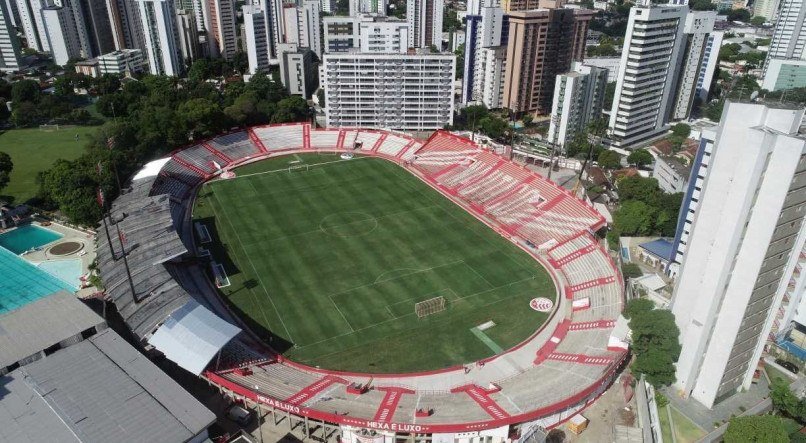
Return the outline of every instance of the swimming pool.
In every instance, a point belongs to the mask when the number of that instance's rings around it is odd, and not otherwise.
[[[11,311],[59,290],[66,290],[74,293],[75,288],[31,264],[8,250],[0,248],[0,290],[0,313]]]
[[[77,290],[80,285],[80,278],[82,274],[82,263],[81,259],[67,259],[65,260],[53,260],[44,262],[37,264],[37,267],[51,275],[68,284]]]
[[[42,246],[62,238],[62,235],[54,231],[34,225],[27,225],[12,230],[6,233],[0,235],[0,246],[18,255],[28,250]]]

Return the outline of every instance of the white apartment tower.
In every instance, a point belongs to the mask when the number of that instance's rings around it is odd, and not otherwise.
[[[684,38],[684,23],[688,10],[688,6],[659,5],[661,6],[636,6],[631,9],[623,48],[621,61],[609,123],[610,137],[616,146],[627,146],[650,138],[665,132],[672,108]]]
[[[146,45],[146,51],[150,73],[157,75],[179,76],[183,73],[184,69],[176,22],[174,0],[138,0],[139,11]]]
[[[298,6],[294,5],[289,5],[284,8],[284,20],[285,30],[283,43],[295,44],[302,48],[309,48],[320,57],[322,56],[322,47],[320,11],[320,3],[316,0],[303,0],[302,4]]]
[[[385,53],[406,53],[408,49],[409,34],[410,30],[408,23],[404,20],[383,16],[362,14],[354,17],[325,17],[323,21],[324,27],[324,53],[339,53],[350,52],[354,49],[358,49],[362,52]]]
[[[778,81],[777,77],[781,70],[781,65],[803,66],[806,61],[806,3],[802,0],[780,0],[779,13],[763,69],[764,75],[764,81],[766,85],[775,85]],[[769,73],[777,78],[771,79],[766,78],[772,64],[776,65],[775,73]]]
[[[505,107],[503,98],[504,90],[504,76],[506,71],[507,55],[507,46],[497,46],[492,47],[479,48],[478,53],[477,65],[473,91],[473,98],[474,103],[481,103],[489,109],[496,109]]]
[[[684,26],[685,44],[680,71],[676,97],[672,116],[673,120],[687,119],[690,114],[695,97],[707,98],[708,90],[717,64],[718,52],[721,45],[722,33],[713,33],[716,16],[716,11],[694,11],[687,14]]]
[[[52,54],[54,63],[61,66],[65,65],[69,60],[87,56],[83,52],[78,30],[70,8],[64,7],[49,7],[41,10],[47,32],[50,49]]]
[[[259,6],[253,5],[246,5],[242,7],[244,22],[244,28],[246,43],[246,49],[249,65],[249,71],[252,75],[259,71],[267,72],[271,64],[269,49],[271,38],[268,28],[269,20],[265,11],[261,10]]]
[[[388,0],[349,0],[348,6],[349,8],[349,16],[356,16],[363,13],[385,16],[388,5]]]
[[[16,0],[16,4],[20,20],[18,26],[22,27],[28,46],[41,52],[49,52],[50,48],[46,30],[41,12],[42,9],[53,5],[53,2],[48,0]]]
[[[0,2],[0,70],[5,71],[17,71],[20,67],[20,45],[12,21],[12,13],[5,3]]]
[[[410,30],[409,43],[409,47],[418,48],[427,48],[433,46],[437,51],[441,51],[442,43],[442,38],[443,14],[444,4],[443,0],[407,0],[407,7],[406,14]]]
[[[573,62],[571,72],[558,75],[555,85],[552,109],[552,114],[548,136],[549,141],[563,147],[579,132],[584,131],[589,122],[601,116],[608,74],[606,69],[588,66],[578,62]]]
[[[709,408],[721,400],[750,385],[754,371],[779,310],[780,305],[796,267],[806,236],[803,220],[806,213],[806,136],[798,133],[805,109],[755,103],[735,103],[727,101],[716,133],[709,169],[698,193],[699,206],[687,237],[687,245],[671,304],[679,328],[682,351],[676,366],[676,387],[686,396],[690,396]]]
[[[378,53],[406,53],[408,49],[409,33],[410,29],[408,23],[402,20],[392,19],[388,19],[385,17],[363,17],[359,22],[359,47],[361,52]]]
[[[496,96],[492,98],[484,92],[501,89],[503,94],[503,71],[506,60],[506,50],[502,53],[496,49],[505,46],[508,33],[505,29],[506,17],[498,0],[471,0],[467,2],[465,54],[461,102],[466,105],[472,103],[483,103],[489,108],[496,108],[501,107],[502,97]],[[495,106],[491,106],[490,99],[495,102]],[[498,83],[490,85],[491,80]],[[491,70],[490,62],[494,63]]]
[[[753,5],[753,16],[759,16],[763,17],[772,23],[777,15],[777,13],[780,0],[756,0]]]
[[[453,98],[453,81],[455,74],[455,56],[451,54],[429,54],[423,53],[401,54],[372,54],[356,53],[325,54],[323,63],[322,82],[326,97],[326,119],[328,127],[363,127],[386,128],[414,131],[425,131],[438,129],[453,122],[454,103]]]

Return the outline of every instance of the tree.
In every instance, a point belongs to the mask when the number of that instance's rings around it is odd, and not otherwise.
[[[672,133],[676,136],[683,138],[687,138],[691,132],[691,127],[684,123],[676,123],[671,129]]]
[[[649,235],[653,232],[654,224],[654,218],[656,209],[640,201],[634,201],[630,200],[623,203],[621,207],[614,215],[614,223],[618,228],[621,235],[631,235],[644,236]]]
[[[11,89],[11,100],[16,105],[25,102],[38,102],[40,92],[39,85],[36,81],[30,80],[20,80],[20,81],[13,83]]]
[[[629,326],[632,333],[632,349],[636,357],[632,368],[634,372],[644,374],[650,384],[656,387],[667,386],[675,381],[675,369],[674,364],[679,357],[681,349],[678,338],[679,330],[675,322],[674,314],[668,310],[650,309],[646,301],[642,302],[638,299],[631,301],[626,312],[630,317]]]
[[[304,121],[308,116],[309,109],[306,101],[302,98],[298,96],[291,96],[278,102],[276,111],[271,119],[271,123],[282,123]]]
[[[712,10],[716,9],[716,5],[710,0],[695,0],[689,3],[692,10],[703,11]]]
[[[723,438],[726,443],[789,443],[789,438],[784,427],[782,420],[778,417],[771,415],[756,416],[736,417],[731,419]]]
[[[654,161],[654,157],[645,149],[635,149],[627,158],[627,162],[634,165],[638,167],[642,167],[650,164]]]
[[[633,176],[625,177],[618,181],[617,186],[619,197],[622,201],[635,200],[640,201],[652,206],[656,205],[660,195],[662,192],[659,187],[657,179],[642,177],[637,175]]]
[[[761,26],[767,21],[765,17],[761,16],[754,16],[750,21],[751,24],[755,26]]]
[[[120,80],[116,75],[109,74],[105,74],[95,79],[94,83],[96,90],[99,95],[103,95],[110,94],[115,92],[119,89],[121,85]]]
[[[752,16],[752,12],[747,9],[742,8],[738,9],[732,9],[727,12],[727,17],[728,21],[732,22],[736,21],[745,22],[749,21]]]
[[[623,277],[626,279],[640,277],[644,274],[641,269],[637,264],[633,263],[624,263],[621,268]]]
[[[207,99],[201,98],[189,100],[181,104],[177,110],[177,116],[190,134],[192,138],[200,138],[212,136],[220,132],[228,126],[228,120],[218,105]]]
[[[800,399],[792,392],[787,382],[779,378],[773,378],[771,388],[770,397],[776,410],[796,420],[802,424],[806,422],[806,399]]]
[[[630,300],[626,303],[625,308],[623,314],[625,318],[630,319],[637,315],[641,315],[654,309],[654,303],[650,300],[646,298],[639,298]]]
[[[621,156],[614,151],[610,150],[603,150],[599,155],[597,159],[599,166],[605,169],[616,169],[621,167]]]
[[[64,76],[56,79],[54,83],[54,93],[59,96],[66,97],[72,96],[74,93],[74,87],[72,79],[68,77]]]
[[[0,152],[0,191],[7,186],[10,180],[10,175],[13,169],[13,163],[11,158],[8,154],[4,152]]]
[[[43,191],[41,197],[51,201],[56,204],[64,215],[74,223],[87,226],[93,226],[100,220],[102,212],[95,199],[97,188],[99,184],[92,167],[79,160],[71,161],[61,159],[56,161],[51,169],[44,172],[39,176],[40,188]]]
[[[210,60],[205,58],[201,58],[194,61],[188,70],[187,77],[192,82],[201,82],[206,80],[210,78],[212,74],[212,68]]]
[[[25,127],[31,125],[36,121],[38,114],[37,106],[32,102],[25,101],[13,106],[13,110],[11,114],[11,122],[18,127]]]

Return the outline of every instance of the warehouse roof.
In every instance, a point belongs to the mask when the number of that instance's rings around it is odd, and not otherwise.
[[[86,340],[58,351],[43,359],[22,367],[0,378],[0,441],[29,442],[73,441],[90,442],[162,441],[185,442],[204,431],[216,418],[213,414],[110,328]]]
[[[0,314],[0,368],[6,367],[93,327],[103,324],[104,320],[71,294],[65,291],[60,291],[23,306],[15,310]]]

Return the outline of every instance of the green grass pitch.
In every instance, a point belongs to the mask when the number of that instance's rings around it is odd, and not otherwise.
[[[92,134],[96,132],[99,127],[62,127],[58,130],[41,130],[37,128],[25,129],[16,129],[0,132],[0,151],[5,152],[11,156],[14,167],[11,174],[9,185],[2,190],[2,194],[14,197],[16,203],[23,203],[34,196],[38,190],[36,179],[38,173],[47,169],[58,159],[73,160],[83,154]]]
[[[548,316],[528,308],[529,299],[540,295],[554,300],[557,292],[548,273],[535,260],[433,189],[397,165],[381,159],[361,157],[342,162],[337,155],[307,154],[279,157],[239,168],[235,179],[212,181],[201,188],[194,209],[194,220],[205,223],[215,240],[210,248],[215,259],[224,265],[232,284],[221,291],[233,309],[249,322],[251,328],[292,360],[329,369],[380,373],[431,370],[475,361],[495,354],[492,347],[470,329],[491,320],[496,325],[483,333],[504,350],[525,339],[542,325]],[[414,303],[438,296],[445,297],[447,310],[418,319]],[[289,172],[289,165],[300,167]]]

